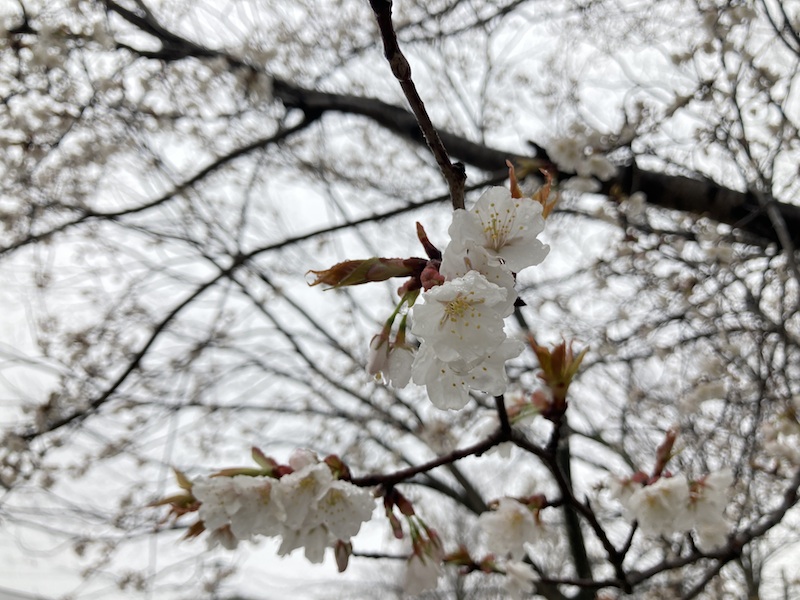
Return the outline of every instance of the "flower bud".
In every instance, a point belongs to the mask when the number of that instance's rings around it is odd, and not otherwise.
[[[375,258],[345,261],[337,264],[328,269],[319,271],[311,270],[307,272],[317,277],[309,285],[313,286],[321,284],[325,284],[335,288],[361,284],[378,281],[384,281],[394,277],[405,277],[418,276],[427,263],[426,259],[414,258],[403,259],[399,258]]]

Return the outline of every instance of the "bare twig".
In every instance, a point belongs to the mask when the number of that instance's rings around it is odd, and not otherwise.
[[[460,163],[452,163],[445,147],[429,116],[422,100],[411,77],[410,65],[400,49],[392,21],[391,11],[392,5],[391,0],[369,0],[375,15],[383,42],[385,54],[393,74],[398,81],[415,116],[418,124],[450,190],[451,201],[454,209],[464,208],[465,183],[466,177],[464,165]]]

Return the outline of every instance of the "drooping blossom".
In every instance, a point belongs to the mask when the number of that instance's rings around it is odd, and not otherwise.
[[[510,555],[513,560],[519,560],[524,559],[526,555],[525,544],[535,542],[541,534],[541,526],[537,523],[531,510],[524,504],[512,498],[501,498],[496,509],[492,511],[488,511],[480,515],[478,523],[486,538],[487,547],[492,552],[502,556]]]
[[[413,551],[407,563],[404,590],[406,594],[413,595],[435,588],[439,578],[442,573],[444,553],[442,543],[436,532],[425,527],[426,535],[422,535],[419,531],[415,534],[412,530]]]
[[[192,495],[201,503],[198,514],[206,530],[210,532],[209,543],[219,543],[231,549],[240,540],[250,540],[259,535],[283,538],[278,554],[284,555],[303,547],[307,559],[314,563],[322,562],[326,548],[335,546],[338,540],[347,541],[358,533],[362,524],[372,517],[374,501],[369,490],[358,487],[346,481],[335,479],[326,463],[320,462],[312,452],[301,451],[293,453],[290,466],[297,470],[278,479],[260,476],[237,475],[233,477],[223,476],[196,480],[192,486]]]
[[[530,597],[533,585],[537,578],[536,573],[530,565],[520,561],[508,561],[505,565],[505,575],[504,588],[511,598],[515,600],[519,600]]]
[[[662,477],[652,484],[639,488],[628,497],[626,506],[632,519],[637,520],[642,531],[648,534],[657,535],[667,535],[684,530],[689,499],[689,487],[686,478],[681,475],[671,477]]]
[[[388,369],[390,349],[390,344],[388,336],[378,335],[374,336],[370,342],[366,368],[368,374],[373,376],[378,380],[382,375],[382,373]]]
[[[505,364],[510,358],[518,356],[525,345],[516,340],[505,340],[487,356],[468,362],[461,360],[448,362],[438,359],[428,343],[422,343],[415,360],[412,373],[414,382],[420,385],[425,385],[431,402],[438,408],[456,410],[464,407],[470,399],[469,390],[479,390],[495,396],[505,393],[508,383]]]
[[[377,335],[371,340],[367,363],[367,372],[378,380],[389,384],[396,389],[404,388],[409,382],[411,377],[411,368],[414,360],[415,352],[413,348],[407,344],[392,343],[381,335]]]
[[[463,360],[468,362],[484,357],[500,345],[506,336],[502,326],[505,315],[498,310],[506,305],[507,291],[501,287],[490,282],[477,271],[469,271],[467,274],[435,287],[423,294],[424,303],[414,305],[412,332],[429,344],[437,358],[443,361]]]
[[[387,382],[393,387],[398,389],[405,387],[410,382],[412,371],[412,367],[415,357],[416,352],[411,346],[407,345],[394,344],[389,355],[389,361],[383,375]]]
[[[417,595],[425,591],[436,588],[438,580],[442,573],[442,564],[441,560],[437,561],[431,557],[414,554],[408,559],[405,579],[404,590],[407,595]]]

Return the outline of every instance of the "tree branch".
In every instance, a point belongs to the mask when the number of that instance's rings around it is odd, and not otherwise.
[[[463,164],[451,162],[445,147],[429,116],[422,100],[411,77],[411,67],[400,49],[392,21],[391,10],[392,4],[391,0],[369,0],[376,18],[383,42],[385,55],[390,65],[393,74],[398,81],[407,99],[426,142],[432,152],[450,190],[451,200],[454,209],[464,208],[464,201],[466,173]]]
[[[663,208],[703,216],[738,229],[745,234],[748,243],[766,246],[771,243],[783,246],[770,218],[754,194],[730,189],[704,178],[695,178],[645,170],[633,164],[619,166],[615,177],[602,184],[602,193],[616,197],[641,192],[645,194],[649,204]],[[323,112],[337,112],[364,116],[401,137],[417,144],[426,143],[413,114],[404,109],[373,98],[305,89],[285,81],[274,80],[274,95],[288,107]],[[531,157],[473,142],[463,137],[440,129],[438,134],[452,156],[469,165],[493,174],[506,173],[505,160],[530,163]],[[794,247],[800,247],[800,206],[774,201],[770,205],[783,219]],[[539,158],[540,166],[554,168],[553,164],[543,158]],[[571,174],[558,172],[559,179],[569,178]]]

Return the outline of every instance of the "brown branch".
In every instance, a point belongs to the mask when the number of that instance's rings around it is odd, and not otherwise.
[[[257,150],[281,143],[294,134],[306,128],[317,119],[318,115],[312,114],[293,126],[278,131],[268,138],[260,139],[232,151],[218,158],[161,196],[143,204],[113,211],[96,211],[89,209],[81,209],[80,215],[53,227],[41,233],[29,235],[19,240],[0,248],[0,256],[6,253],[12,252],[30,244],[46,240],[54,235],[65,231],[87,221],[96,220],[114,221],[122,217],[140,213],[159,206],[175,198],[226,165]]]
[[[86,406],[75,410],[56,420],[46,424],[43,428],[30,430],[21,434],[21,438],[27,441],[32,440],[44,434],[52,432],[65,426],[82,421],[112,398],[117,389],[135,372],[155,342],[160,339],[161,335],[180,313],[200,296],[230,274],[234,270],[239,267],[241,263],[235,261],[232,265],[198,287],[190,294],[173,308],[153,329],[148,339],[136,353],[121,374],[112,382],[110,386]]]
[[[662,208],[700,215],[740,230],[750,243],[764,246],[773,243],[783,247],[772,221],[753,193],[728,189],[708,179],[643,170],[634,164],[619,166],[616,176],[602,184],[602,193],[615,197],[641,192],[645,194],[648,204]],[[418,144],[426,143],[413,114],[404,109],[373,98],[305,89],[283,80],[274,80],[274,95],[287,107],[322,112],[338,112],[363,116],[401,137]],[[531,161],[529,156],[476,143],[458,135],[440,129],[438,133],[452,156],[476,168],[498,175],[506,172],[505,161]],[[800,247],[800,207],[772,200],[771,205],[784,221],[794,248]],[[553,164],[540,156],[541,166],[553,168]],[[559,172],[559,180],[571,177],[569,173]]]
[[[274,80],[274,96],[288,108],[298,108],[309,114],[320,114],[329,111],[366,116],[388,130],[416,143],[435,144],[431,148],[451,190],[451,200],[463,194],[464,173],[460,164],[450,162],[448,154],[467,164],[495,174],[504,172],[506,159],[530,161],[530,157],[476,143],[457,135],[433,127],[410,79],[410,69],[398,46],[391,20],[389,0],[371,0],[376,16],[380,15],[379,24],[390,64],[404,77],[409,76],[407,84],[413,92],[416,102],[409,101],[415,114],[373,98],[309,90],[278,79]],[[752,193],[729,189],[703,177],[690,177],[642,170],[635,163],[620,166],[616,176],[603,184],[602,193],[614,196],[643,192],[651,205],[703,216],[738,229],[746,235],[748,243],[763,245],[773,243],[788,250],[784,243],[789,238],[794,249],[800,247],[800,207],[773,200],[764,207]],[[236,57],[219,50],[210,49],[173,33],[157,22],[152,14],[140,15],[122,7],[112,0],[106,0],[106,6],[132,25],[157,38],[163,44],[160,51],[143,51],[127,48],[143,56],[169,61],[189,57],[225,57],[232,66],[254,68]],[[786,224],[779,236],[774,223]],[[541,166],[554,167],[544,157]],[[560,179],[568,177],[568,173],[558,173]]]
[[[398,470],[393,473],[381,474],[373,474],[354,478],[350,481],[357,486],[368,487],[379,485],[391,486],[408,480],[416,475],[428,472],[438,467],[452,463],[469,456],[479,456],[506,439],[500,429],[486,439],[464,448],[455,450],[447,454],[418,465]]]
[[[511,426],[504,402],[504,395],[499,395],[494,398],[501,430],[503,434],[510,437],[511,433]]]
[[[634,586],[662,572],[677,569],[704,559],[711,559],[719,561],[720,568],[741,555],[742,549],[748,543],[763,536],[772,528],[781,522],[788,511],[797,504],[800,487],[800,468],[795,473],[791,482],[784,492],[781,503],[760,522],[748,528],[731,538],[726,546],[714,552],[704,553],[698,550],[687,556],[665,561],[643,571],[632,571],[629,575],[629,581]]]
[[[452,205],[454,209],[464,208],[464,201],[466,173],[463,164],[451,162],[447,151],[429,116],[422,100],[411,77],[411,67],[400,49],[392,21],[392,0],[369,0],[375,15],[384,46],[384,52],[393,74],[398,81],[411,108],[426,142],[433,154],[450,191]]]

